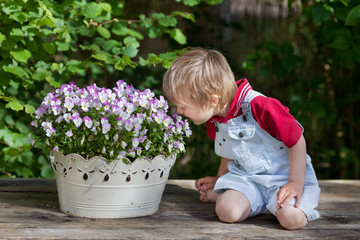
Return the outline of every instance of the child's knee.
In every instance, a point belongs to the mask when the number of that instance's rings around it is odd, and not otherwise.
[[[215,210],[218,217],[220,221],[230,223],[239,222],[244,220],[250,216],[251,212],[250,204],[246,198],[246,197],[243,198],[244,195],[241,194],[240,200],[236,195],[238,194],[226,194],[226,191],[223,195],[219,197],[216,203],[216,207]]]
[[[304,213],[301,209],[297,208],[296,208],[292,205],[288,205],[283,208],[277,210],[277,218],[281,226],[288,230],[294,230],[302,228],[307,225],[307,219]]]

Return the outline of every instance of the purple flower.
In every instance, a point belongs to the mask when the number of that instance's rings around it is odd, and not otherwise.
[[[54,105],[52,109],[54,114],[55,115],[59,115],[61,111],[61,107],[57,105]]]
[[[44,99],[43,104],[46,106],[50,106],[51,104],[52,98],[55,96],[51,93],[48,93]]]
[[[96,108],[96,110],[100,110],[101,106],[102,108],[102,102],[101,104],[100,100],[96,99],[93,99],[91,102],[92,106]]]
[[[51,99],[51,106],[60,105],[61,105],[61,102],[58,98],[54,97]]]
[[[46,109],[42,107],[38,107],[40,108],[37,108],[36,113],[35,111],[36,119],[40,119],[46,112]]]
[[[131,114],[135,109],[135,105],[131,103],[125,103],[126,108],[126,112],[129,114]]]
[[[88,112],[89,110],[90,104],[88,100],[83,98],[83,99],[80,100],[81,108],[84,112]]]
[[[124,121],[125,128],[127,131],[131,131],[133,128],[133,123],[128,119]]]
[[[101,117],[101,124],[103,124],[108,123],[108,119],[105,117]]]
[[[69,123],[72,117],[70,113],[65,113],[64,116],[65,121],[68,123]]]
[[[82,122],[82,121],[81,117],[77,116],[73,117],[71,119],[74,123],[77,128],[79,128],[81,126]]]
[[[93,123],[92,119],[90,117],[86,116],[83,118],[83,119],[86,127],[90,129],[92,127]]]
[[[115,105],[113,105],[112,108],[112,112],[116,115],[120,114],[119,113],[119,106]]]
[[[106,92],[103,92],[99,93],[99,100],[103,103],[107,101],[108,99],[108,94]]]
[[[36,119],[32,122],[32,126],[41,130],[42,134],[41,139],[46,139],[45,144],[49,147],[60,146],[59,152],[69,151],[66,145],[61,144],[61,137],[70,138],[80,135],[81,141],[74,141],[74,148],[93,156],[99,153],[97,148],[84,150],[83,143],[96,144],[101,139],[103,146],[100,150],[108,160],[121,159],[127,156],[140,156],[144,150],[151,150],[157,153],[161,150],[167,156],[173,153],[178,153],[184,150],[183,136],[191,136],[191,131],[188,122],[183,120],[181,116],[175,114],[171,116],[168,112],[169,107],[164,97],[156,98],[154,93],[149,89],[142,91],[135,89],[132,85],[128,85],[122,80],[118,80],[115,88],[109,89],[97,87],[96,84],[80,89],[74,83],[64,84],[58,89],[53,92],[48,93],[34,115]],[[157,131],[152,131],[155,126]],[[71,122],[77,127],[74,127]]]
[[[46,135],[47,137],[51,137],[56,131],[57,130],[52,127],[50,127],[46,129]]]
[[[103,104],[105,111],[106,111],[110,110],[111,104],[106,102],[103,103]]]
[[[140,142],[139,143],[139,138],[132,138],[132,144],[135,149],[139,144]]]
[[[122,150],[123,151],[120,151],[117,157],[120,161],[121,160],[126,156],[126,151]]]
[[[67,98],[66,100],[65,98],[65,102],[64,107],[69,111],[71,111],[74,106],[74,104],[72,100],[72,99]]]
[[[70,130],[66,132],[65,135],[69,137],[72,137],[73,135],[72,131]]]
[[[108,133],[110,131],[111,127],[112,126],[108,123],[106,121],[103,125],[102,123],[102,132],[104,135]]]

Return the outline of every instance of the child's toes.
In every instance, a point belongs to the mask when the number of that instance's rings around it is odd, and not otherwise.
[[[209,201],[207,196],[206,192],[200,191],[200,201],[203,202],[208,202]]]

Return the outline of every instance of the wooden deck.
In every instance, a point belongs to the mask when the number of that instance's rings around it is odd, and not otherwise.
[[[226,224],[218,221],[214,211],[214,204],[210,203],[203,204],[198,201],[198,194],[194,187],[194,180],[169,180],[158,212],[150,216],[128,219],[92,219],[72,217],[64,214],[59,211],[55,182],[54,180],[28,179],[0,179],[0,239],[7,239],[360,239],[360,181],[346,180],[327,180],[320,181],[322,192],[318,209],[321,215],[320,219],[310,223],[303,229],[295,231],[288,231],[281,228],[274,216],[267,214],[251,218],[242,223],[232,224]]]

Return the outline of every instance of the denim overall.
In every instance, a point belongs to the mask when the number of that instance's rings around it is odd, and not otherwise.
[[[284,143],[276,139],[262,129],[253,117],[251,111],[250,103],[252,99],[262,94],[251,90],[245,97],[241,106],[243,114],[235,118],[231,119],[226,123],[215,123],[216,132],[215,147],[215,151],[217,155],[233,160],[228,163],[228,168],[229,172],[219,178],[214,189],[217,193],[221,193],[228,189],[234,189],[244,194],[250,202],[252,211],[251,216],[257,215],[261,213],[270,212],[276,216],[277,197],[276,194],[280,188],[288,183],[289,168],[288,149]],[[300,206],[299,207],[306,215],[309,221],[315,220],[320,216],[316,209],[320,192],[316,176],[311,162],[311,158],[307,155],[307,161],[304,187]],[[295,205],[295,197],[289,204]]]

